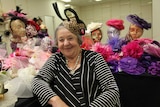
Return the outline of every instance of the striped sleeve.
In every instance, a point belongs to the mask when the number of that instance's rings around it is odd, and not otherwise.
[[[33,80],[32,83],[32,85],[31,85],[33,93],[38,97],[38,99],[42,106],[46,105],[50,98],[51,98],[56,95],[50,87],[49,84],[53,78],[54,76],[53,72],[52,71],[53,68],[55,68],[53,63],[55,63],[54,59],[55,60],[54,56],[53,55],[50,59],[49,57],[49,59],[40,70],[39,72]]]
[[[95,59],[95,70],[98,81],[99,81],[102,92],[102,94],[101,94],[93,101],[91,103],[90,107],[120,107],[120,101],[119,96],[120,98],[119,91],[119,90],[113,75],[104,59],[103,58],[100,54],[97,54],[96,58]]]

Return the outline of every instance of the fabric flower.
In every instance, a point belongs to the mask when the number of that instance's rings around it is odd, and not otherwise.
[[[112,52],[112,48],[108,45],[104,45],[99,42],[95,43],[91,48],[91,50],[97,52],[101,54],[105,60],[106,61],[110,60],[110,55],[111,55],[115,54]]]
[[[118,65],[118,60],[112,60],[108,62],[108,64],[112,72],[112,73],[116,73],[119,72]]]
[[[135,58],[140,58],[141,57],[143,53],[143,49],[139,44],[134,41],[133,41],[131,42],[130,42],[122,47],[123,56],[125,57],[128,56]]]
[[[160,61],[155,61],[157,62],[153,62],[152,61],[151,66],[148,67],[148,73],[152,75],[155,75],[160,76]]]
[[[123,46],[125,44],[123,40],[118,37],[112,37],[112,38],[108,40],[108,46],[109,44],[112,48],[113,52],[117,52],[121,51],[122,44]]]
[[[37,31],[36,31],[34,26],[30,25],[29,24],[26,28],[26,32],[28,37],[32,37],[37,35],[38,34]]]
[[[144,52],[140,59],[138,60],[142,63],[143,67],[148,68],[148,66],[150,66],[152,62],[156,60],[155,57],[152,56],[147,53]]]
[[[149,43],[151,44],[145,44],[143,47],[144,51],[149,54],[157,57],[160,58],[160,47],[154,44],[153,44]]]
[[[152,43],[154,41],[152,39],[146,38],[138,38],[133,41],[137,42],[140,46],[146,45],[144,44]]]
[[[129,57],[124,57],[126,58],[122,58],[119,62],[120,69],[124,72],[125,72],[132,75],[139,75],[144,73],[146,69],[143,67],[142,68],[142,64],[135,58]]]

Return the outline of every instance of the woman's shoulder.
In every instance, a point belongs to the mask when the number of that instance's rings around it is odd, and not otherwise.
[[[53,53],[50,57],[51,60],[58,60],[64,57],[63,56],[60,52],[55,52],[57,53]]]
[[[84,56],[87,58],[94,58],[100,55],[100,54],[94,51],[88,50],[84,50],[82,51]]]

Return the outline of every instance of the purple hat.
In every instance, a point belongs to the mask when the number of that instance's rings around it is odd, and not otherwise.
[[[141,28],[143,29],[143,28],[147,30],[150,28],[151,28],[151,23],[149,23],[143,19],[136,15],[128,15],[127,18],[127,20],[133,24],[135,24]]]

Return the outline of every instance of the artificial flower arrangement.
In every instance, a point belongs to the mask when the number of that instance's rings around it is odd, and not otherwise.
[[[151,39],[146,38],[138,39],[134,40],[130,42],[126,42],[125,40],[119,38],[119,40],[116,39],[118,38],[111,38],[113,39],[107,42],[109,43],[105,44],[97,43],[93,45],[91,50],[94,51],[95,51],[101,54],[110,67],[113,73],[122,72],[124,72],[131,75],[135,75],[148,74],[153,75],[160,76],[160,43]],[[116,47],[117,46],[119,47]]]

